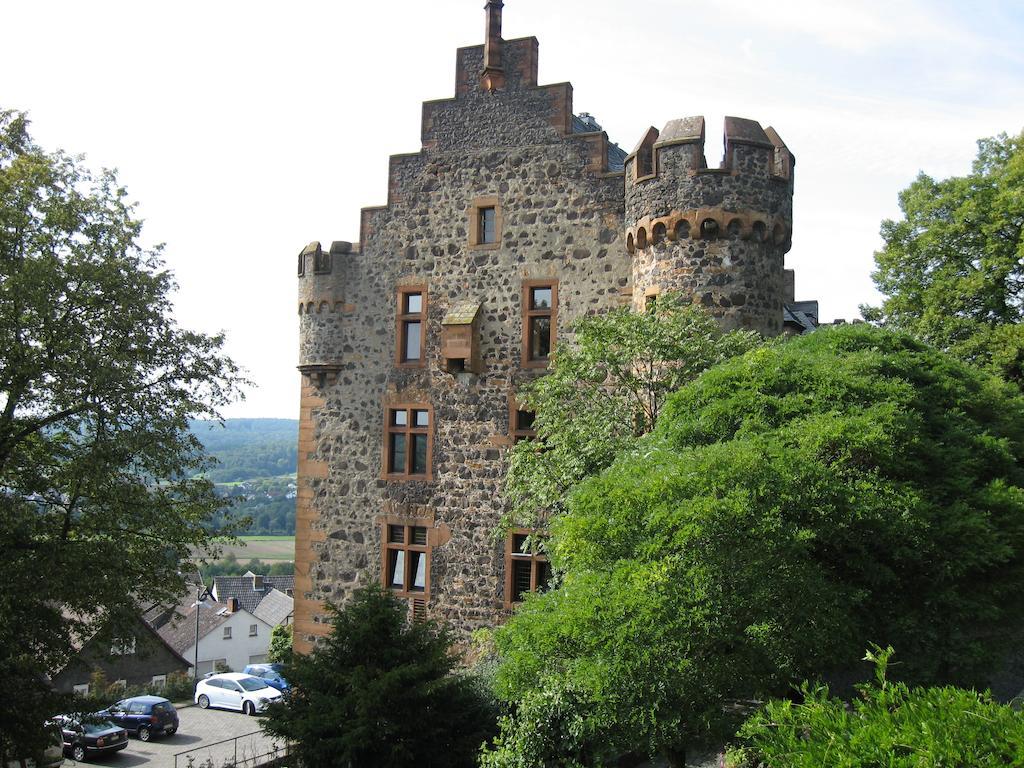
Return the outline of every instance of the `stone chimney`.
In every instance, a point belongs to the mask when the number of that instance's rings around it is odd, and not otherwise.
[[[486,36],[484,52],[484,67],[481,76],[481,85],[484,90],[493,91],[502,89],[505,84],[505,77],[502,58],[502,46],[501,29],[503,0],[488,0],[485,9],[487,13],[486,22]]]
[[[237,598],[233,597],[229,597],[227,600],[227,607],[228,613],[236,613],[239,609],[239,602]]]

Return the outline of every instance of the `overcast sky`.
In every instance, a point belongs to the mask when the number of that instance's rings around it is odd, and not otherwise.
[[[419,150],[421,102],[453,95],[455,48],[483,42],[484,0],[392,0],[388,2],[308,2],[35,0],[4,5],[0,63],[0,107],[29,111],[35,139],[44,146],[85,154],[90,167],[116,167],[145,220],[147,243],[166,243],[165,258],[181,285],[176,300],[179,323],[196,330],[228,332],[228,350],[257,384],[227,416],[298,416],[296,255],[309,241],[357,240],[360,207],[385,203],[388,155]],[[1024,129],[1024,2],[737,0],[701,3],[677,0],[505,0],[503,37],[536,36],[540,42],[540,82],[573,82],[575,112],[592,112],[613,139],[629,151],[647,128],[677,117],[702,114],[707,118],[709,164],[720,159],[721,118],[727,113],[774,126],[797,157],[793,247],[786,264],[797,269],[797,299],[819,299],[823,319],[857,317],[857,305],[878,300],[869,277],[881,219],[898,215],[897,194],[921,171],[939,177],[968,172],[978,138]]]

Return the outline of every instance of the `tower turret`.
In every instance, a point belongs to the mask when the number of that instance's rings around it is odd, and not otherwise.
[[[329,251],[324,251],[319,242],[312,242],[301,251],[298,258],[300,334],[300,351],[299,370],[314,380],[332,379],[342,365],[343,336],[342,319],[344,303],[343,265],[339,262],[352,252],[352,243],[338,241],[332,243]],[[320,386],[327,382],[321,381]]]
[[[791,246],[794,157],[773,129],[764,130],[757,121],[733,117],[725,118],[725,155],[720,168],[708,168],[704,153],[704,118],[699,116],[670,121],[660,132],[651,127],[625,161],[625,221],[627,249],[631,253],[635,308],[642,309],[651,297],[663,291],[677,291],[694,297],[728,328],[749,328],[771,336],[782,330],[785,284],[783,258]]]

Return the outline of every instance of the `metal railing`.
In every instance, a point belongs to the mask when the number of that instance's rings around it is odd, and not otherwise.
[[[260,730],[180,752],[174,755],[174,768],[256,768],[273,763],[289,755],[289,746],[287,742],[277,742]]]

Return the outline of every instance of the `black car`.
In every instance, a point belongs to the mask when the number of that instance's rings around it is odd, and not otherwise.
[[[179,723],[177,711],[171,702],[165,698],[154,696],[138,696],[119,701],[105,710],[97,713],[97,717],[110,720],[134,734],[142,741],[149,741],[151,737],[158,735],[171,735],[177,731]]]
[[[76,761],[80,762],[97,755],[112,753],[124,749],[128,743],[128,736],[126,731],[108,720],[104,720],[94,716],[80,719],[70,716],[58,716],[53,720],[61,727],[64,751]]]

